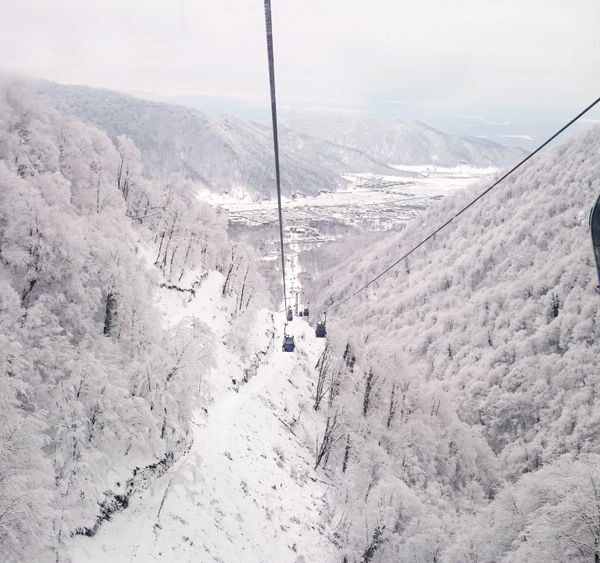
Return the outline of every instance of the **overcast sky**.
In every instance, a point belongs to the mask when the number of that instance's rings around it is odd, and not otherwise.
[[[480,134],[499,139],[514,136],[540,136],[547,127],[559,124],[600,94],[600,0],[300,0],[272,0],[279,102],[282,113],[336,111],[420,119],[454,132]],[[163,96],[258,117],[265,114],[268,93],[263,5],[261,0],[0,0],[0,64],[3,68],[53,80]]]

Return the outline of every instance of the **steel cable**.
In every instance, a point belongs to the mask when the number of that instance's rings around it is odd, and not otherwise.
[[[277,117],[276,100],[275,79],[273,45],[271,10],[271,5],[270,0],[264,0],[265,20],[266,28],[267,48],[269,71],[270,91],[274,152],[278,210],[278,214],[280,237],[280,246],[282,277],[283,285],[284,307],[287,312],[287,300],[284,247],[283,232],[280,171]]]

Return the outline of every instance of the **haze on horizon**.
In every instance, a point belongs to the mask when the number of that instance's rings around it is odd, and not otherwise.
[[[453,133],[483,136],[502,142],[530,146],[600,94],[600,39],[596,31],[600,16],[600,3],[595,0],[538,0],[518,1],[465,0],[459,3],[430,0],[419,2],[336,0],[272,0],[279,106],[283,117],[324,112],[418,119]],[[94,1],[56,0],[52,2],[0,0],[3,17],[0,21],[0,69],[66,83],[103,87],[216,111],[226,111],[257,119],[267,118],[267,74],[262,0],[175,0],[114,0]],[[587,122],[600,122],[598,111]]]

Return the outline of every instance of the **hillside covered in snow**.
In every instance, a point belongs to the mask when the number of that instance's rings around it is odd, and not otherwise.
[[[155,174],[164,175],[179,173],[211,190],[234,193],[238,191],[271,198],[275,184],[273,160],[272,132],[270,125],[245,120],[232,115],[210,115],[195,109],[140,99],[106,90],[41,82],[37,86],[39,96],[59,110],[95,125],[114,139],[120,135],[126,135],[134,141],[142,153],[145,165]],[[310,194],[323,190],[333,190],[346,184],[341,175],[348,172],[372,171],[378,173],[396,173],[387,164],[377,161],[357,150],[339,146],[283,128],[280,132],[281,154],[282,188],[286,193],[300,192]]]
[[[92,124],[104,131],[114,140],[120,135],[125,135],[133,140],[141,152],[146,166],[154,174],[165,175],[179,173],[212,190],[232,193],[241,192],[269,198],[273,196],[274,176],[271,126],[230,115],[214,115],[181,106],[143,100],[111,91],[78,86],[67,86],[40,81],[35,85],[39,96],[62,112]],[[346,185],[345,174],[356,173],[407,176],[409,172],[397,170],[390,165],[431,164],[446,166],[466,164],[478,167],[504,167],[514,162],[525,153],[522,149],[507,147],[482,139],[451,136],[432,129],[422,124],[361,118],[321,116],[315,119],[295,120],[280,126],[282,188],[285,193],[315,194],[322,190],[333,191]]]
[[[372,158],[395,165],[413,165],[434,164],[442,166],[454,166],[466,164],[478,167],[490,167],[504,168],[515,163],[526,155],[526,150],[516,147],[508,147],[480,137],[463,137],[447,134],[428,126],[421,122],[358,116],[321,116],[317,118],[298,118],[288,121],[289,126],[295,130],[340,145],[363,151]]]
[[[114,144],[104,132],[40,105],[19,85],[3,84],[0,92],[0,448],[0,560],[8,562],[33,561],[71,561],[66,541],[75,537],[93,537],[110,518],[127,509],[133,496],[146,489],[180,460],[192,446],[194,421],[210,408],[218,391],[241,386],[256,373],[257,360],[272,347],[273,328],[263,307],[269,303],[251,249],[227,240],[226,219],[196,199],[190,184],[177,176],[163,182],[143,175],[140,153],[131,140],[120,136]]]
[[[294,256],[287,276],[302,284],[312,312],[285,325],[279,304],[270,302],[256,251],[227,237],[227,215],[198,200],[199,184],[229,191],[252,184],[259,194],[272,167],[268,129],[261,125],[79,87],[41,95],[18,83],[0,84],[0,560],[72,563],[151,561],[417,563],[600,561],[600,370],[600,306],[587,223],[589,208],[600,191],[600,128],[545,150],[388,275],[328,315],[328,339],[316,339],[312,325],[319,314],[357,289],[469,202],[482,186],[448,194],[411,221],[387,234],[362,233]],[[478,164],[502,165],[488,154],[427,129],[422,146],[402,152],[402,133],[364,153],[352,141],[285,129],[290,177],[305,171],[306,186],[335,181],[348,166],[383,166],[397,158],[483,158]],[[281,352],[284,331],[295,336],[295,353]],[[187,174],[181,163],[193,161],[195,168]]]
[[[333,504],[343,516],[336,530],[348,561],[457,561],[597,561],[600,557],[600,436],[597,422],[600,411],[600,307],[587,222],[590,207],[600,192],[600,128],[591,132],[549,149],[496,189],[397,268],[328,316],[330,347],[326,354],[327,415],[341,422],[338,447],[329,459],[330,478],[337,484]],[[394,234],[365,248],[360,239],[342,243],[318,262],[308,289],[310,301],[322,310],[359,288],[471,200],[481,187],[445,199]]]

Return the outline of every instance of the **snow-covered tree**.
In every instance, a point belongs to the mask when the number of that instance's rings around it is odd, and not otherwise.
[[[599,414],[600,301],[594,291],[595,277],[587,223],[588,209],[600,191],[599,128],[541,154],[409,258],[411,264],[398,267],[329,315],[328,330],[337,358],[344,359],[351,348],[357,366],[345,372],[338,405],[344,405],[344,422],[350,430],[351,453],[338,452],[340,472],[335,499],[346,516],[339,531],[349,561],[362,561],[370,548],[383,561],[592,561],[598,558],[596,490],[600,441],[597,421]],[[351,239],[321,257],[314,251],[308,256],[316,277],[305,285],[316,314],[358,289],[459,209],[481,188],[477,187],[438,202],[399,232],[366,242]]]
[[[115,145],[104,132],[36,104],[21,86],[9,83],[0,85],[0,452],[0,560],[64,560],[64,540],[74,533],[93,534],[105,518],[126,505],[134,477],[145,468],[168,468],[190,445],[192,412],[199,407],[200,383],[212,365],[214,335],[207,325],[185,317],[173,327],[165,325],[154,303],[159,286],[186,292],[200,292],[202,280],[209,272],[229,268],[232,245],[227,240],[224,221],[216,211],[196,201],[192,185],[180,178],[156,179],[145,177],[139,151],[129,139],[120,137]],[[233,316],[251,315],[260,301],[258,274],[243,248],[235,245],[235,278],[230,281],[227,297],[237,302]]]

